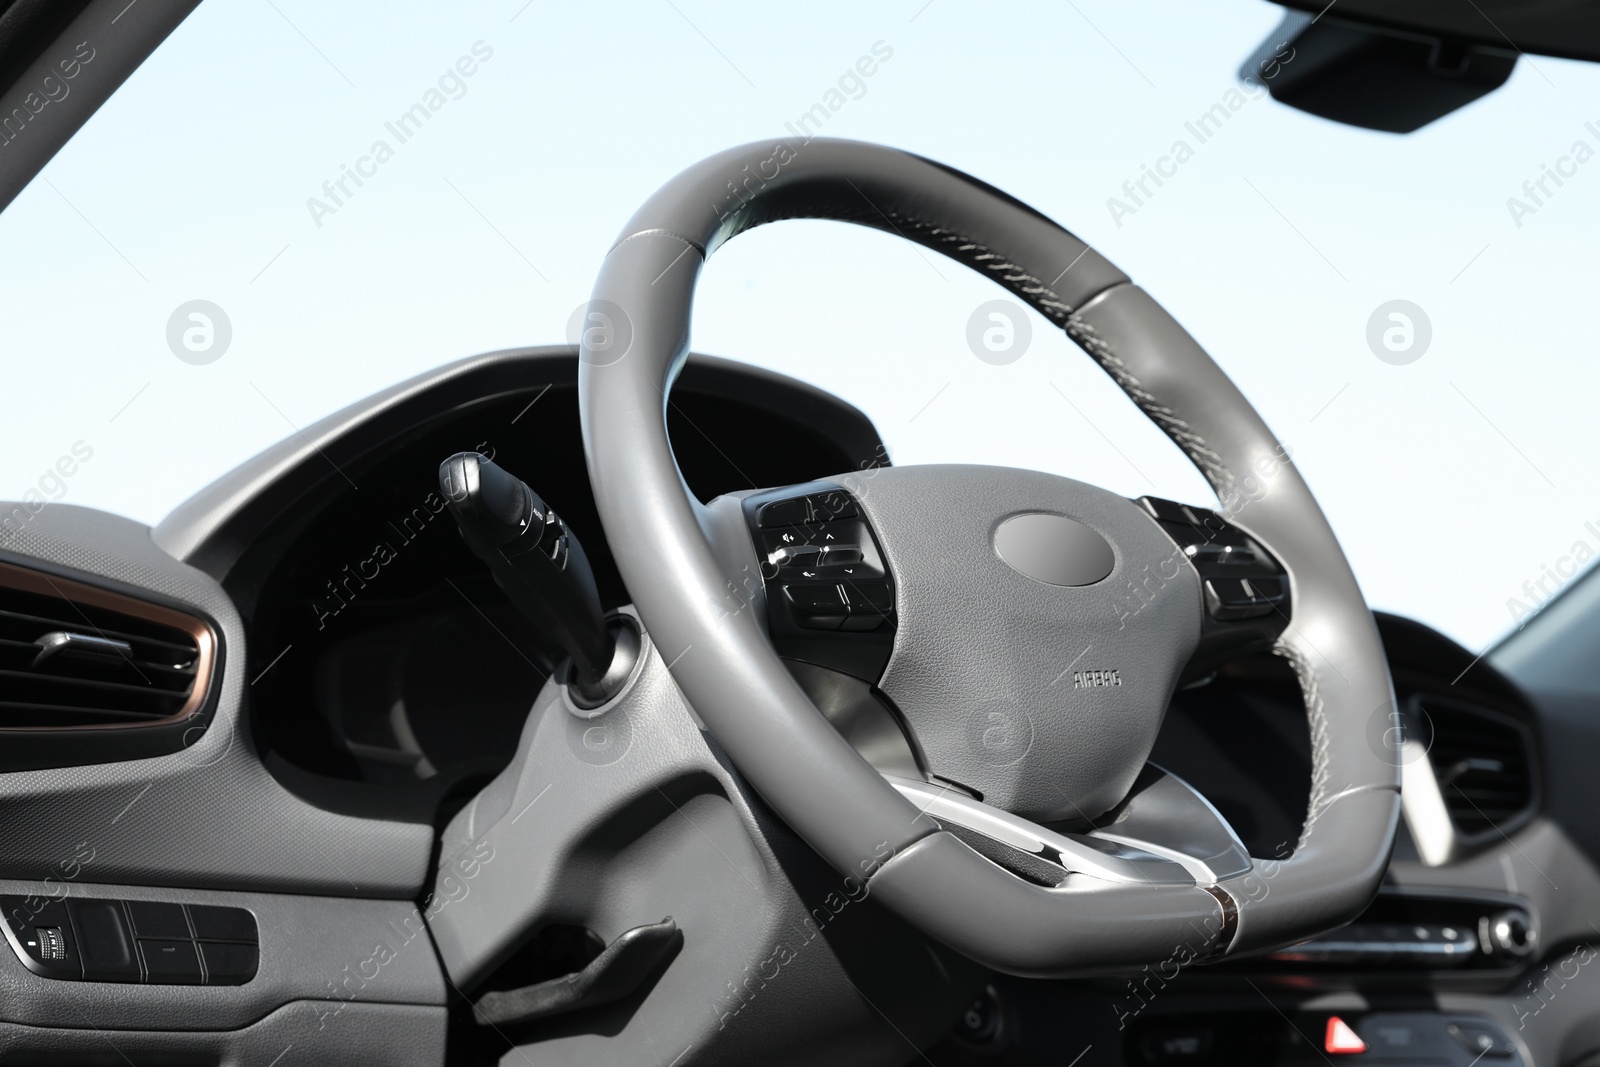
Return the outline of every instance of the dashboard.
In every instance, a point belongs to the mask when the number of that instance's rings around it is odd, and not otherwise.
[[[120,564],[120,581],[200,622],[182,668],[228,679],[195,687],[190,724],[233,730],[260,762],[256,772],[208,755],[196,810],[157,812],[188,834],[199,854],[98,851],[102,880],[118,885],[260,890],[401,902],[422,893],[424,866],[385,857],[414,856],[510,761],[533,703],[562,653],[526,624],[461,540],[438,492],[438,463],[457,451],[480,451],[533,486],[583,543],[608,610],[628,603],[591,497],[581,444],[573,348],[514,349],[464,360],[395,386],[282,442],[191,499],[152,531],[71,508],[52,521],[78,524],[32,556],[5,550],[7,565],[82,566],[86,544]],[[1411,619],[1377,615],[1401,710],[1398,721],[1378,710],[1370,727],[1375,752],[1402,734],[1405,817],[1380,897],[1345,930],[1271,955],[1202,968],[1177,959],[1119,979],[1048,981],[995,978],[926,1059],[934,1064],[1297,1064],[1343,1055],[1372,1064],[1585,1064],[1600,1048],[1600,999],[1590,970],[1600,878],[1591,860],[1593,784],[1572,785],[1585,748],[1551,741],[1542,705],[1487,661]],[[1151,759],[1199,789],[1264,864],[1259,892],[1272,892],[1270,859],[1291,856],[1309,803],[1313,742],[1296,676],[1281,658],[1259,652],[1187,682],[1174,699]],[[866,416],[816,388],[728,361],[691,355],[667,403],[669,429],[685,483],[700,500],[889,464],[886,450]],[[130,746],[104,730],[72,743],[29,740],[25,766],[67,768],[51,787],[71,794],[138,783],[110,768],[93,786],[69,764],[142,758],[160,750],[203,753],[190,729],[142,731]],[[262,842],[285,819],[308,834],[364,838],[367,849],[341,855],[337,873],[294,864],[204,809],[239,794],[255,797]],[[0,880],[37,878],[57,860],[27,841],[0,865]],[[174,641],[158,610],[138,641]],[[0,791],[0,818],[27,802]],[[118,892],[133,909],[149,890]],[[226,895],[186,907],[232,906]],[[268,899],[257,916],[284,913]]]
[[[1103,1062],[1284,1063],[1322,1061],[1331,1017],[1372,1038],[1361,1055],[1369,1062],[1518,1062],[1540,1044],[1527,1025],[1553,998],[1525,975],[1532,966],[1572,970],[1595,931],[1581,902],[1600,887],[1586,859],[1542,813],[1545,799],[1536,711],[1525,694],[1487,663],[1419,622],[1377,615],[1396,686],[1401,721],[1378,717],[1371,727],[1375,750],[1387,731],[1403,731],[1407,810],[1384,889],[1365,916],[1334,936],[1262,959],[1082,984],[998,980],[934,1056],[935,1062],[1059,1063],[1062,1048],[1118,1050]],[[529,707],[560,655],[525,625],[440,514],[434,471],[439,457],[473,448],[525,478],[565,517],[588,550],[608,609],[627,602],[589,496],[569,354],[557,351],[506,354],[479,375],[515,368],[521,388],[466,400],[407,429],[399,441],[328,469],[240,545],[230,545],[225,524],[195,546],[196,555],[228,561],[222,584],[247,614],[254,639],[252,724],[258,744],[280,780],[322,804],[441,824],[505,764]],[[1179,691],[1152,759],[1197,787],[1235,827],[1253,856],[1283,858],[1292,854],[1308,802],[1312,745],[1297,678],[1282,659],[1263,653],[1236,660]],[[730,363],[694,357],[671,397],[668,422],[686,481],[701,500],[889,462],[867,418],[825,394]]]

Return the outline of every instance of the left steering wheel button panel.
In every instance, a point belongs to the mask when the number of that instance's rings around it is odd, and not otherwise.
[[[876,682],[886,664],[896,628],[894,584],[879,545],[856,500],[844,488],[823,488],[828,483],[811,483],[756,494],[745,501],[746,520],[759,557],[767,593],[769,632],[780,655]]]

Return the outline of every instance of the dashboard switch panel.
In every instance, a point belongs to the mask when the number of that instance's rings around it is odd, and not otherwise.
[[[84,972],[73,927],[64,902],[44,897],[7,897],[3,902],[8,937],[26,965],[35,973],[54,978],[80,979]]]
[[[144,901],[9,896],[0,898],[6,938],[28,970],[44,977],[70,980],[154,984],[239,985],[254,979],[259,961],[258,929],[253,914],[241,908]]]
[[[1299,1011],[1294,1018],[1281,1012],[1267,1014],[1248,1012],[1159,1018],[1135,1023],[1125,1036],[1125,1062],[1143,1067],[1192,1063],[1196,1067],[1239,1067],[1246,1064],[1280,1067],[1325,1067],[1338,1062],[1376,1067],[1525,1067],[1520,1047],[1499,1024],[1488,1018],[1421,1011],[1324,1014]]]

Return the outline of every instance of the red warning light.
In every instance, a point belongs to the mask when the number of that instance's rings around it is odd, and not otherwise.
[[[1367,1050],[1367,1045],[1347,1023],[1337,1016],[1330,1016],[1327,1022],[1325,1037],[1325,1051],[1331,1054],[1351,1054],[1362,1053]]]

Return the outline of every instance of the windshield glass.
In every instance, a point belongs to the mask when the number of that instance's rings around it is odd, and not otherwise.
[[[7,404],[0,493],[99,507],[154,523],[187,496],[262,448],[350,402],[435,365],[489,349],[563,341],[616,231],[644,198],[681,168],[732,144],[824,134],[890,143],[966,170],[1051,215],[1122,267],[1188,327],[1260,409],[1321,499],[1374,607],[1417,616],[1477,650],[1545,602],[1600,548],[1600,495],[1587,432],[1600,373],[1587,327],[1600,199],[1600,67],[1524,56],[1504,89],[1407,137],[1346,128],[1284,107],[1238,77],[1241,64],[1278,25],[1282,9],[1260,2],[975,8],[942,0],[761,10],[689,0],[631,5],[393,5],[206,0],[0,217]],[[771,367],[842,395],[874,419],[898,464],[955,461],[1037,467],[1133,494],[1210,501],[1209,487],[1074,345],[985,279],[895,237],[835,223],[788,223],[741,235],[709,263],[695,312],[694,349]]]

